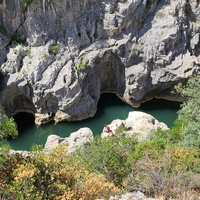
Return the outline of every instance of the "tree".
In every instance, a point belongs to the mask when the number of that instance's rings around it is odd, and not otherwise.
[[[197,77],[192,77],[188,80],[186,84],[178,84],[176,87],[176,91],[180,93],[185,99],[185,101],[181,106],[181,108],[178,113],[178,119],[183,122],[182,123],[183,128],[182,131],[183,141],[183,145],[186,147],[194,147],[200,149],[200,77],[196,76]]]
[[[13,118],[8,118],[5,113],[3,108],[1,108],[0,111],[1,118],[4,120],[0,121],[0,141],[1,141],[6,138],[10,137],[15,138],[18,136],[18,132],[16,126],[16,125]]]

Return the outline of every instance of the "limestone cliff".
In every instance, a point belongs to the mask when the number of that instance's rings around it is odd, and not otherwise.
[[[173,85],[188,78],[189,76],[198,74],[200,65],[200,9],[199,0],[14,0],[0,0],[0,104],[4,107],[7,114],[11,116],[18,112],[24,111],[33,113],[38,124],[53,120],[57,121],[66,120],[80,120],[95,115],[99,98],[101,93],[108,92],[116,93],[123,100],[136,108],[142,102],[154,97],[158,97],[179,100],[168,94]]]

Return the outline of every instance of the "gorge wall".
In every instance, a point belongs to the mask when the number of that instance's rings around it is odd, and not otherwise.
[[[175,84],[186,79],[191,76],[199,74],[200,62],[200,9],[199,0],[14,0],[0,0],[0,105],[4,107],[7,115],[12,116],[19,112],[29,112],[35,115],[35,120],[37,124],[45,123],[51,120],[60,121],[65,120],[69,121],[80,120],[91,117],[95,114],[100,94],[107,92],[114,93],[125,102],[137,108],[142,102],[155,97],[178,101],[181,97],[169,93]]]

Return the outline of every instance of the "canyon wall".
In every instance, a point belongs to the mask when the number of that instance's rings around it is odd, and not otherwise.
[[[35,120],[37,124],[45,123],[52,120],[59,121],[65,120],[70,121],[83,119],[94,116],[101,93],[115,93],[120,99],[134,107],[138,107],[141,103],[154,97],[180,101],[181,97],[170,92],[175,84],[186,80],[191,76],[199,74],[200,60],[200,7],[199,0],[75,0],[0,0],[0,105],[4,107],[6,114],[12,116],[19,112],[29,112],[35,115]]]

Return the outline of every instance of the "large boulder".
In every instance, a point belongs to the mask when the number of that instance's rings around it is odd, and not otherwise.
[[[130,135],[137,133],[139,140],[143,140],[147,139],[149,134],[155,131],[159,128],[163,129],[161,130],[165,130],[169,129],[167,125],[164,123],[159,121],[151,115],[143,112],[137,111],[132,111],[134,112],[129,112],[128,118],[124,121],[124,125],[128,131],[126,132]]]
[[[127,119],[123,120],[118,119],[111,122],[111,124],[107,125],[104,127],[102,132],[101,135],[102,138],[115,135],[115,134],[126,134],[131,135],[135,134],[139,140],[140,141],[142,141],[148,139],[149,134],[155,131],[159,128],[163,129],[161,130],[165,130],[169,129],[167,125],[162,122],[160,122],[151,115],[143,112],[137,111],[131,111],[133,112],[129,112]],[[119,129],[121,128],[122,129],[121,133],[120,133]]]
[[[71,133],[69,137],[63,138],[60,137],[56,135],[49,135],[45,144],[45,148],[48,149],[52,149],[56,147],[60,144],[66,143],[67,145],[67,151],[70,152],[74,151],[76,149],[74,148],[80,147],[86,145],[90,142],[92,142],[94,137],[92,132],[89,128],[85,127],[86,128],[80,128],[78,131]]]

